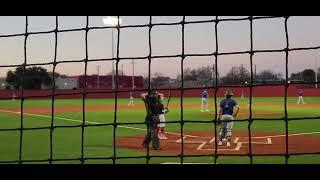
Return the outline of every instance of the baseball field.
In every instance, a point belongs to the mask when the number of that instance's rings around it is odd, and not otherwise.
[[[103,159],[115,157],[115,164],[145,164],[147,151],[141,147],[143,137],[146,132],[146,126],[142,124],[119,124],[115,130],[113,125],[107,126],[98,124],[113,123],[116,118],[116,123],[144,123],[145,113],[143,102],[139,99],[134,99],[134,106],[128,106],[129,99],[121,99],[117,101],[117,112],[115,117],[115,99],[86,99],[84,109],[82,99],[56,99],[54,103],[54,113],[52,139],[52,147],[50,143],[50,129],[42,127],[50,127],[52,122],[51,100],[25,100],[23,104],[23,118],[21,122],[21,100],[0,100],[0,162],[14,162],[19,159],[20,143],[20,127],[22,122],[25,129],[22,134],[21,159],[26,163],[47,163],[52,152],[53,163],[60,163],[77,164],[81,163],[80,158],[84,158],[84,163],[113,163],[112,159]],[[194,155],[194,157],[184,157],[184,163],[213,163],[215,150],[215,134],[213,122],[203,122],[199,123],[189,122],[195,120],[210,121],[214,120],[214,100],[211,96],[209,100],[209,112],[200,112],[200,98],[183,98],[183,111],[181,111],[180,98],[171,98],[169,111],[166,115],[166,132],[167,140],[160,140],[162,150],[156,151],[150,149],[149,153],[152,157],[148,163],[152,164],[170,163],[180,163],[180,157],[182,144],[183,143],[183,155]],[[268,163],[277,164],[285,163],[286,143],[286,124],[283,118],[285,116],[284,97],[252,97],[252,118],[276,118],[280,120],[256,120],[251,125],[251,152],[257,156],[253,156],[253,163]],[[304,97],[305,104],[297,104],[297,97],[289,97],[287,101],[287,112],[289,118],[302,118],[288,121],[288,153],[295,154],[289,156],[288,164],[313,163],[320,163],[320,155],[314,154],[320,151],[320,119],[303,119],[320,116],[320,97]],[[250,157],[245,155],[250,152],[249,141],[248,121],[235,121],[233,128],[232,147],[219,146],[217,150],[218,155],[217,164],[250,164]],[[241,98],[234,98],[240,105],[240,111],[237,120],[249,118],[249,97]],[[182,114],[184,122],[183,127],[183,137],[181,133],[181,123],[169,123],[175,121],[180,121]],[[84,116],[86,125],[96,125],[81,127]],[[83,136],[83,152],[82,149],[82,134]],[[199,157],[199,155],[213,155]],[[2,129],[13,129],[4,131]]]

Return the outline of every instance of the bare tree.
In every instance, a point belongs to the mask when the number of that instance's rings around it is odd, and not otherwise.
[[[271,81],[277,81],[281,79],[282,75],[281,73],[275,73],[270,70],[264,70],[257,75],[257,79],[256,80],[264,82]]]
[[[311,69],[305,69],[302,73],[302,77],[305,82],[314,82],[315,80],[315,71]]]
[[[193,82],[194,86],[199,85],[204,86],[213,85],[215,84],[216,76],[215,65],[212,66],[200,67],[196,69],[192,69],[188,68],[184,69],[184,75],[183,80],[186,82]],[[177,75],[177,80],[181,80],[181,74]],[[219,78],[219,75],[218,76]]]
[[[250,74],[248,70],[245,67],[241,66],[233,66],[231,69],[225,76],[221,78],[221,81],[225,84],[242,84],[247,81],[250,81]]]

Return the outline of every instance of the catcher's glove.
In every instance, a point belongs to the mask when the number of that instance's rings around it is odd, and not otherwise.
[[[161,112],[166,113],[170,112],[169,111],[169,110],[170,109],[166,108]]]

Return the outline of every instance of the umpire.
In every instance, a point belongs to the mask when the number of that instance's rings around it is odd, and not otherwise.
[[[152,90],[147,93],[143,93],[142,92],[141,97],[145,104],[147,114],[145,118],[145,120],[147,127],[147,133],[142,144],[144,148],[148,148],[149,145],[152,140],[152,145],[154,150],[161,150],[160,148],[160,144],[158,136],[157,127],[160,121],[159,116],[162,112],[161,105],[160,101],[163,96],[163,94],[159,93],[155,90]]]

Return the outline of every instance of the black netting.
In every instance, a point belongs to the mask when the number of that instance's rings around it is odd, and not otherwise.
[[[87,160],[101,159],[110,160],[115,164],[117,159],[134,159],[145,158],[148,164],[151,158],[159,158],[176,157],[180,158],[180,162],[183,163],[185,157],[214,157],[216,163],[219,156],[246,156],[250,158],[251,165],[253,156],[283,156],[286,158],[285,163],[288,163],[288,158],[292,155],[320,154],[320,152],[316,153],[289,153],[288,148],[288,127],[289,121],[306,119],[313,120],[320,119],[320,117],[289,118],[287,110],[287,94],[289,85],[298,84],[316,84],[320,82],[311,83],[299,82],[288,82],[288,72],[289,52],[320,49],[320,46],[294,48],[290,48],[287,22],[290,16],[275,16],[255,17],[251,16],[247,17],[234,19],[228,18],[221,19],[217,16],[213,19],[209,20],[193,21],[185,21],[185,15],[181,22],[171,23],[152,23],[152,16],[149,17],[149,23],[141,25],[129,25],[121,26],[119,20],[117,27],[95,27],[89,26],[89,16],[86,17],[86,26],[81,28],[59,30],[59,17],[56,16],[55,29],[48,31],[34,32],[30,32],[28,28],[28,16],[25,17],[25,33],[18,34],[0,35],[0,38],[4,38],[24,36],[24,60],[22,64],[16,64],[0,65],[0,67],[4,68],[23,67],[23,73],[27,67],[38,65],[53,65],[52,73],[53,86],[51,95],[41,96],[24,96],[25,89],[21,87],[21,105],[20,128],[1,128],[0,131],[20,131],[19,159],[11,161],[0,161],[0,163],[46,162],[50,163],[54,162],[79,160],[82,164]],[[153,59],[170,58],[181,58],[181,78],[184,74],[184,61],[186,57],[202,57],[200,56],[212,57],[212,62],[216,69],[218,69],[219,56],[235,55],[233,54],[246,54],[250,55],[250,82],[245,85],[219,85],[218,71],[215,71],[215,78],[211,86],[206,86],[206,88],[214,89],[214,97],[215,111],[213,119],[209,121],[205,120],[186,120],[184,117],[184,109],[183,102],[185,90],[196,89],[203,89],[203,87],[184,87],[184,80],[182,77],[180,87],[176,88],[160,88],[157,90],[176,90],[180,91],[180,103],[181,113],[180,120],[171,121],[165,123],[175,123],[180,124],[181,144],[181,153],[178,155],[150,155],[149,147],[145,156],[135,156],[129,157],[117,155],[116,136],[118,125],[141,125],[145,122],[127,122],[121,123],[117,122],[118,94],[120,92],[141,91],[141,89],[137,90],[123,90],[118,88],[119,63],[121,60],[142,59],[148,61],[148,84],[146,91],[151,89],[151,64]],[[249,118],[232,120],[239,122],[248,122],[249,150],[249,154],[228,154],[218,153],[217,148],[217,140],[214,144],[214,149],[211,154],[195,155],[184,155],[184,145],[183,136],[185,123],[204,123],[211,124],[214,129],[214,136],[217,137],[217,118],[218,113],[217,108],[217,96],[218,90],[223,87],[249,87],[250,91],[250,95]],[[284,118],[252,118],[252,92],[254,87],[266,85],[262,84],[256,84],[253,79],[254,77],[253,63],[254,55],[258,53],[265,53],[270,52],[286,53],[286,73],[284,82],[268,84],[268,86],[285,86],[284,107]],[[87,67],[89,62],[101,62],[104,61],[116,61],[115,83],[115,87],[112,91],[104,92],[89,92],[86,87],[80,92],[77,92],[65,94],[56,92],[54,75],[57,65],[69,63],[84,63],[85,67],[84,72],[85,77],[84,81],[86,84],[87,78]],[[252,145],[251,141],[252,131],[251,127],[253,122],[261,120],[284,121],[286,138],[285,154],[256,154],[252,153]],[[286,37],[286,47],[283,49],[275,49],[255,50],[253,40],[253,22],[258,19],[274,19],[272,18],[284,19],[284,26]],[[243,51],[219,52],[219,42],[218,31],[219,23],[225,21],[250,21],[250,50]],[[85,128],[91,126],[113,126],[113,155],[110,157],[86,157],[84,153],[84,138]],[[156,56],[152,54],[151,36],[152,28],[156,26],[176,26],[181,25],[182,38],[181,41],[182,54],[164,55],[160,55]],[[185,24],[198,24],[202,23],[212,23],[214,31],[215,43],[215,48],[209,53],[205,53],[185,54]],[[115,93],[114,104],[114,123],[94,123],[86,124],[86,108],[85,110],[86,96],[91,93]],[[81,156],[78,158],[68,158],[62,159],[53,158],[53,133],[56,128],[81,128]],[[112,29],[117,31],[117,42],[116,57],[109,58],[93,59],[88,59],[88,32],[95,29]],[[55,110],[55,97],[64,95],[82,95],[82,124],[71,126],[54,126]],[[135,57],[120,57],[119,54],[121,29],[136,28],[138,27],[148,27],[148,44],[149,52],[147,56]],[[38,130],[45,129],[50,130],[50,155],[48,159],[38,160],[23,160],[22,157],[23,150],[22,146],[23,142],[23,132],[28,131]],[[51,98],[51,125],[47,127],[26,128],[23,126],[24,122],[24,110],[25,100],[38,97],[47,97]],[[28,63],[27,54],[27,40],[30,35],[41,34],[51,34],[52,32],[55,36],[54,61],[46,63]],[[63,60],[57,60],[58,34],[63,32],[85,32],[85,59]],[[23,85],[24,79],[24,75],[21,80]],[[11,97],[7,97],[2,99],[11,99]]]

